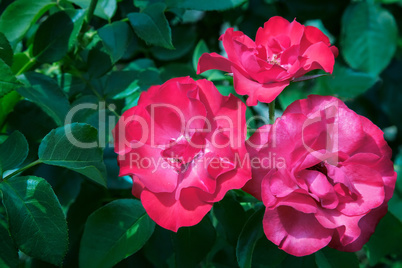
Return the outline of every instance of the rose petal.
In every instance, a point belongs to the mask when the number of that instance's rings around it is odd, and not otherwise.
[[[333,187],[330,183],[327,178],[323,173],[313,170],[305,170],[299,173],[302,180],[306,181],[307,184],[311,192],[319,198],[322,207],[328,209],[335,209],[338,205],[339,201]]]
[[[232,63],[226,58],[214,52],[212,53],[203,53],[199,59],[197,67],[197,74],[199,74],[211,69],[215,69],[224,71],[225,72],[231,72]]]
[[[385,194],[384,191],[384,187],[381,175],[376,171],[365,166],[361,165],[348,165],[342,168],[341,168],[345,174],[345,176],[353,186],[358,192],[360,196],[357,200],[339,204],[337,210],[344,214],[352,216],[353,215],[360,215],[366,213],[370,210],[374,208],[379,207],[384,201]],[[337,177],[333,179],[336,181]]]
[[[347,243],[343,240],[338,241],[337,239],[333,239],[329,245],[329,246],[338,250],[350,252],[355,252],[361,250],[364,244],[368,242],[370,237],[373,233],[381,218],[385,216],[387,212],[387,204],[373,210],[369,213],[361,218],[358,224],[360,229],[363,231],[361,233],[353,242]]]
[[[249,106],[253,106],[257,105],[258,101],[269,103],[273,101],[282,91],[285,87],[289,85],[289,81],[284,81],[276,83],[265,84],[261,84],[251,80],[247,78],[240,72],[236,69],[232,68],[234,80],[234,87],[237,93],[241,95],[248,95],[247,104]]]
[[[120,168],[119,176],[134,175],[143,183],[145,187],[154,192],[172,192],[176,188],[178,176],[177,172],[165,161],[161,155],[161,149],[155,149],[148,145],[144,145],[127,154],[118,156],[118,160]]]
[[[191,226],[199,223],[212,207],[212,204],[202,201],[198,196],[198,192],[192,188],[190,188],[181,190],[180,200],[175,200],[175,193],[154,193],[146,189],[144,189],[141,195],[141,201],[148,215],[161,226],[172,231],[177,232],[178,228],[185,226]]]
[[[220,38],[223,44],[225,50],[228,56],[229,61],[234,65],[241,67],[242,65],[240,60],[242,51],[246,51],[249,49],[255,49],[255,43],[250,38],[240,31],[234,31],[233,28],[228,28],[225,32]]]
[[[295,20],[291,23],[287,20],[279,16],[275,16],[270,18],[267,22],[264,23],[264,27],[258,29],[256,36],[256,42],[257,46],[261,44],[262,45],[267,44],[269,39],[272,37],[280,35],[286,35],[290,37],[290,45],[299,44],[304,31],[304,26],[303,26]]]
[[[322,42],[327,46],[329,47],[330,45],[330,41],[328,37],[319,29],[313,26],[305,26],[304,33],[304,34],[301,40],[300,45],[301,53],[303,53],[307,48],[313,44],[317,43]]]
[[[301,76],[310,71],[317,69],[322,69],[328,73],[332,73],[334,68],[335,58],[330,48],[324,43],[320,42],[321,43],[315,43],[308,47],[302,55],[306,59],[303,66],[304,72],[298,72],[296,76]]]
[[[264,232],[267,238],[286,252],[295,256],[303,256],[311,254],[326,246],[331,241],[333,230],[327,229],[325,228],[315,219],[314,214],[308,214],[300,212],[290,207],[285,206],[281,206],[272,210],[266,209],[263,221]]]
[[[362,230],[359,226],[359,222],[365,215],[348,216],[341,213],[335,210],[319,209],[315,215],[316,218],[323,227],[330,229],[336,229],[335,233],[337,237],[332,240],[331,244],[345,245],[349,244],[357,240],[362,233]]]

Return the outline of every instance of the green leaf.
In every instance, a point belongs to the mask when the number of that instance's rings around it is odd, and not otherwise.
[[[143,247],[142,252],[147,259],[152,263],[154,267],[172,267],[168,265],[170,260],[174,262],[174,250],[172,238],[171,231],[163,228],[157,225],[156,224],[155,229],[153,234],[148,241]]]
[[[115,0],[99,0],[96,7],[94,14],[97,16],[107,20],[109,20],[113,17],[116,12],[117,6],[117,1]]]
[[[352,68],[376,75],[380,74],[389,64],[396,50],[398,32],[396,23],[394,18],[390,12],[373,3],[363,2],[351,4],[346,10],[342,19],[341,51],[346,61]]]
[[[219,222],[223,227],[228,241],[232,244],[236,245],[238,237],[245,223],[246,219],[246,215],[244,210],[242,206],[229,194],[227,194],[224,199],[219,202],[215,203],[213,207],[213,212]]]
[[[80,243],[87,219],[95,210],[103,206],[105,200],[110,198],[110,194],[106,188],[93,184],[86,180],[81,183],[81,188],[77,197],[71,205],[68,210],[67,215],[67,219],[69,231],[69,235],[70,249],[71,249],[66,257],[65,267],[78,267],[79,253],[79,247]]]
[[[172,64],[167,64],[160,68],[161,73],[160,74],[162,81],[166,81],[173,78],[180,77],[188,76],[192,77],[196,77],[196,74],[193,69],[189,64],[179,63],[170,63]]]
[[[4,34],[11,43],[15,43],[19,41],[25,34],[29,29],[46,11],[57,4],[51,0],[19,0],[15,1],[8,6],[0,18],[0,32],[4,33]]]
[[[92,213],[88,218],[81,241],[79,259],[80,267],[111,267],[141,249],[151,236],[155,228],[155,224],[146,213],[139,200],[127,199],[120,199],[111,202]]]
[[[103,162],[103,150],[98,147],[98,131],[93,127],[89,125],[80,123],[73,123],[53,130],[43,139],[39,147],[39,151],[38,153],[40,161],[47,164],[64,167],[73,170],[86,176],[95,182],[106,187],[106,173],[105,166]]]
[[[108,74],[105,82],[103,91],[105,95],[115,98],[120,95],[121,96],[116,98],[124,98],[128,95],[125,94],[131,94],[140,88],[138,84],[139,74],[141,72],[133,71],[115,71]],[[121,94],[125,96],[122,97]]]
[[[7,139],[7,140],[0,144],[0,170],[4,171],[7,170],[18,167],[27,157],[29,148],[28,143],[26,139],[23,134],[18,131],[14,131]]]
[[[161,46],[170,49],[174,49],[172,42],[171,31],[170,27],[164,13],[166,9],[166,5],[162,3],[156,3],[150,5],[144,9],[142,13],[131,13],[127,16],[137,35],[147,43],[147,44],[152,45]]]
[[[375,231],[366,245],[368,250],[367,254],[370,266],[375,266],[379,261],[383,257],[390,254],[402,254],[402,249],[400,246],[400,242],[402,239],[402,223],[396,218],[392,214],[388,213],[384,218],[382,218]]]
[[[11,67],[12,72],[15,74],[20,73],[20,69],[21,70],[24,68],[26,70],[33,66],[35,63],[35,59],[30,57],[28,54],[29,53],[15,53],[13,59],[13,63]]]
[[[15,105],[20,101],[21,97],[17,92],[13,91],[6,95],[1,98],[0,99],[0,127],[3,126],[4,123],[9,113],[13,110]]]
[[[197,68],[199,59],[203,53],[209,53],[209,50],[204,40],[200,40],[196,46],[194,50],[193,55],[192,61],[194,70],[197,71]]]
[[[68,51],[69,46],[70,38],[74,29],[74,22],[66,12],[60,11],[48,17],[39,27],[35,35],[33,46],[33,56],[40,62],[47,63],[51,63],[56,61],[61,60]]]
[[[0,60],[0,98],[11,92],[22,85],[19,83],[15,76],[8,65],[1,59]]]
[[[252,258],[252,263],[251,267],[301,267],[296,265],[292,265],[286,266],[283,263],[291,256],[284,251],[278,248],[278,246],[271,242],[263,235],[257,242],[253,251]]]
[[[67,224],[61,207],[50,185],[42,178],[30,176],[24,177],[14,177],[0,183],[0,188],[3,193],[3,202],[6,208],[10,226],[10,231],[13,238],[20,250],[32,257],[57,265],[61,265],[64,256],[67,250],[68,242]]]
[[[45,75],[35,72],[25,73],[25,78],[30,86],[22,87],[18,88],[17,90],[19,94],[35,103],[42,108],[43,111],[53,118],[57,125],[61,126],[64,125],[64,120],[66,116],[69,111],[70,107],[68,100],[64,93],[59,87],[56,81]]]
[[[92,95],[86,95],[79,98],[73,103],[72,107],[78,107],[79,109],[74,113],[73,122],[86,123],[96,128],[99,133],[103,133],[98,140],[98,146],[104,148],[109,143],[111,135],[111,131],[118,119],[115,114],[110,111],[107,107],[105,102],[100,102],[96,96]],[[113,108],[113,106],[109,105],[108,106]]]
[[[319,268],[358,268],[359,266],[359,261],[356,254],[351,252],[343,252],[327,247],[315,253],[315,257],[316,263]]]
[[[306,85],[309,81],[306,82],[302,81],[303,82],[298,82],[292,83],[284,89],[278,97],[280,103],[283,110],[292,103],[297,100],[305,98],[310,94],[311,94],[311,90],[306,89]],[[324,79],[322,78],[318,79],[317,80],[317,81],[321,79]]]
[[[116,0],[98,0],[94,14],[95,15],[101,18],[106,20],[110,20],[114,15],[116,11],[117,7],[117,3]],[[84,9],[87,9],[89,6],[91,1],[85,0],[71,0],[69,1],[79,6]]]
[[[106,49],[110,55],[113,62],[117,62],[124,54],[133,37],[133,34],[130,26],[126,22],[118,21],[111,24],[106,25],[98,30],[98,33],[104,44]]]
[[[1,210],[0,211],[0,246],[1,250],[0,251],[0,267],[18,267],[19,262],[18,255],[18,249],[15,244],[10,234],[8,220],[6,216],[5,209],[2,203],[0,203]],[[1,197],[0,199],[3,199],[1,191],[0,193]]]
[[[394,194],[388,204],[389,206],[389,211],[397,218],[402,222],[402,169],[402,152],[400,149],[399,151],[395,158],[394,163],[394,169],[397,174],[397,178],[395,188]]]
[[[258,241],[264,234],[262,226],[262,222],[265,210],[264,211],[264,206],[260,206],[254,213],[247,221],[242,230],[239,236],[236,250],[237,260],[240,267],[241,268],[247,267],[251,267],[254,249]]]
[[[88,55],[87,66],[88,64],[88,73],[91,78],[95,78],[100,77],[109,71],[113,66],[110,56],[106,53],[96,48],[92,49],[91,49]]]
[[[247,2],[246,0],[210,0],[197,1],[191,0],[181,0],[179,1],[178,2],[177,7],[187,9],[196,10],[209,11],[218,10],[220,11],[234,8],[243,4]]]
[[[349,68],[342,66],[338,64],[335,64],[333,74],[316,79],[316,83],[312,91],[313,94],[326,95],[331,95],[343,98],[354,98],[362,94],[374,85],[378,80],[376,76],[369,74],[355,71]]]
[[[10,44],[4,34],[0,32],[0,59],[2,59],[7,65],[11,67],[13,62],[13,50]]]
[[[74,25],[73,24],[73,29],[70,35],[68,47],[70,50],[76,42],[84,21],[86,13],[85,10],[81,9],[80,10],[76,9],[68,9],[64,10],[66,13],[70,18]]]
[[[209,218],[210,217],[205,216],[201,222],[194,226],[190,227],[181,227],[178,231],[176,235],[173,235],[173,241],[176,257],[176,267],[197,267],[197,265],[207,254],[211,249],[215,241],[216,237],[216,232]]]
[[[197,36],[196,32],[193,29],[191,25],[181,25],[179,26],[175,26],[172,30],[172,42],[176,45],[174,50],[161,47],[157,46],[151,48],[151,52],[155,58],[165,61],[172,61],[180,58],[191,52],[195,44]]]

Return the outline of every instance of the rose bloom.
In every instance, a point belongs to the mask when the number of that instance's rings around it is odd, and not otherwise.
[[[302,25],[295,20],[291,23],[282,17],[277,16],[271,18],[265,23],[263,28],[258,29],[255,42],[241,32],[230,28],[220,37],[227,55],[228,59],[216,53],[205,53],[199,58],[197,74],[212,69],[217,69],[233,74],[234,88],[239,95],[248,95],[247,105],[254,106],[259,102],[271,103],[294,78],[298,78],[310,71],[316,69],[321,69],[332,74],[335,58],[338,54],[337,48],[331,45],[328,37],[315,27]]]
[[[271,153],[278,161],[276,167],[262,161],[260,165],[253,167],[252,174],[253,178],[243,189],[263,201],[266,209],[263,221],[264,232],[268,239],[288,253],[297,256],[302,256],[311,254],[328,245],[333,248],[343,251],[358,251],[369,239],[379,221],[387,212],[387,203],[392,196],[395,185],[396,177],[391,160],[391,150],[383,138],[383,132],[368,119],[353,112],[340,100],[334,97],[312,95],[305,99],[297,101],[290,105],[274,124],[261,127],[246,143],[251,158],[261,159]]]
[[[247,153],[245,146],[246,132],[245,114],[246,106],[234,96],[225,97],[220,94],[212,82],[205,80],[195,81],[188,77],[170,79],[161,86],[153,86],[141,94],[138,105],[126,111],[120,119],[113,132],[115,140],[115,150],[118,155],[118,163],[120,167],[120,176],[130,175],[133,179],[133,194],[140,199],[149,216],[160,226],[176,232],[179,227],[196,225],[206,215],[216,201],[220,201],[229,189],[241,189],[251,177],[250,165],[242,165]]]

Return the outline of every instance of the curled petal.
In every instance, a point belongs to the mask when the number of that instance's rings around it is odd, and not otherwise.
[[[180,199],[176,201],[174,193],[155,193],[145,189],[141,192],[141,200],[144,207],[150,217],[161,226],[164,228],[177,232],[178,228],[184,226],[191,226],[199,223],[212,207],[212,204],[202,201],[198,196],[198,192],[193,188],[188,188],[181,191]]]
[[[235,68],[232,69],[234,76],[234,86],[237,93],[241,95],[249,95],[247,102],[247,106],[253,106],[257,105],[258,101],[269,103],[273,101],[283,90],[287,86],[289,85],[289,81],[284,81],[276,83],[265,84],[261,84],[250,79],[246,77],[239,71]]]
[[[325,228],[320,224],[314,216],[314,214],[307,214],[296,210],[287,206],[281,206],[272,210],[268,209],[266,210],[263,221],[264,232],[267,238],[286,252],[295,256],[305,256],[313,253],[328,245],[332,238],[333,230]]]
[[[232,64],[228,59],[214,52],[212,53],[203,53],[199,59],[197,67],[197,74],[199,74],[211,69],[215,69],[224,71],[225,72],[231,72],[231,68]]]
[[[305,66],[303,68],[305,73],[311,71],[315,69],[321,69],[332,74],[335,62],[335,58],[330,48],[324,43],[320,42],[321,43],[315,43],[308,47],[302,55],[303,57],[307,58],[303,65]],[[301,76],[300,71],[296,76]]]
[[[295,20],[291,23],[287,20],[279,16],[274,16],[276,17],[272,17],[265,23],[263,28],[259,28],[257,32],[256,39],[256,45],[263,45],[267,44],[270,38],[280,35],[286,35],[290,37],[290,45],[297,44],[299,43],[302,37],[304,30],[304,26],[303,26]]]

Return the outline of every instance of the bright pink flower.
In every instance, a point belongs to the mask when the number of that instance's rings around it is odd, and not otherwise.
[[[242,188],[251,177],[250,165],[242,165],[247,153],[245,148],[246,130],[245,114],[246,106],[234,96],[225,97],[220,94],[212,82],[205,80],[195,81],[188,77],[171,79],[160,86],[152,86],[148,91],[141,94],[138,105],[124,112],[114,130],[115,146],[120,168],[120,176],[129,175],[133,178],[133,194],[140,199],[149,216],[160,226],[176,232],[179,227],[196,225],[208,212],[214,203],[222,199],[228,190]]]
[[[252,106],[256,105],[258,101],[266,103],[272,102],[293,79],[302,76],[313,69],[321,69],[332,74],[335,58],[338,54],[337,48],[331,45],[328,37],[315,27],[302,25],[295,20],[291,23],[282,17],[277,16],[269,19],[257,32],[255,42],[241,32],[229,28],[220,38],[227,54],[228,59],[216,53],[205,53],[199,58],[197,74],[212,69],[218,69],[226,72],[233,73],[234,87],[237,93],[241,95],[248,95],[247,105]]]
[[[253,178],[243,189],[262,200],[266,208],[263,225],[267,238],[289,254],[300,256],[311,254],[328,245],[333,248],[344,251],[358,251],[367,242],[379,221],[387,213],[387,203],[392,196],[395,185],[396,177],[391,159],[392,151],[383,138],[383,132],[368,119],[353,112],[341,101],[335,97],[311,95],[306,99],[297,101],[290,105],[274,124],[262,127],[247,141],[247,149],[254,164],[252,172]]]

